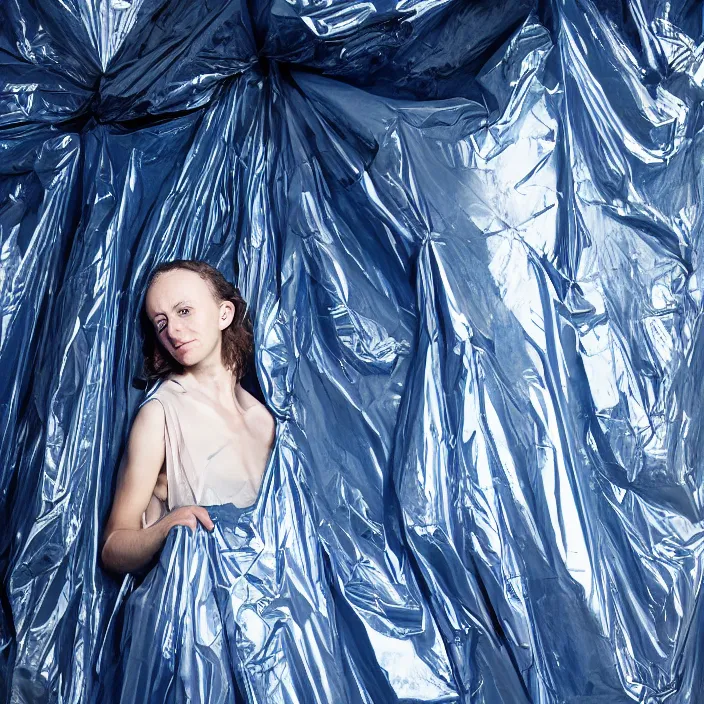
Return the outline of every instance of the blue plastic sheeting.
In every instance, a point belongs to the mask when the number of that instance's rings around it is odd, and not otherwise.
[[[0,537],[0,689],[8,702],[468,702],[480,704],[631,702],[704,703],[702,580],[704,571],[702,241],[704,50],[701,3],[684,0],[556,0],[535,5],[517,0],[192,2],[153,0],[35,2],[8,0],[0,7],[0,192],[1,274]],[[239,520],[232,505],[215,508],[216,531],[174,529],[151,572],[118,579],[99,564],[99,539],[111,504],[118,462],[143,392],[131,387],[141,363],[137,317],[147,273],[159,262],[176,258],[206,258],[234,281],[250,304],[255,326],[256,380],[277,422],[276,442],[255,509]]]

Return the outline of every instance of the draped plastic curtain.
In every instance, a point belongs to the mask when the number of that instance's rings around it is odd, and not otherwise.
[[[702,234],[704,55],[701,2],[683,0],[558,0],[537,4],[520,0],[285,1],[7,0],[0,6],[0,226],[1,249],[0,548],[0,690],[8,702],[140,702],[147,658],[160,658],[168,634],[182,633],[182,659],[168,701],[561,703],[568,702],[704,703],[702,584],[703,421]],[[141,364],[137,314],[147,274],[158,262],[175,258],[206,258],[239,286],[254,317],[257,382],[278,423],[276,443],[249,533],[235,536],[224,515],[220,537],[174,529],[146,591],[133,575],[120,580],[100,566],[99,540],[111,503],[119,458],[142,393],[131,385]],[[161,626],[137,617],[146,601],[161,608]],[[228,633],[229,654],[206,634]]]

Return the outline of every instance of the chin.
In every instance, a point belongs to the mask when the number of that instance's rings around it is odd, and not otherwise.
[[[197,365],[202,362],[204,358],[196,355],[186,353],[179,361],[181,365],[185,368],[191,368]]]

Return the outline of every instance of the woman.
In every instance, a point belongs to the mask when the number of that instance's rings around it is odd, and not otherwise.
[[[135,418],[121,466],[112,510],[103,535],[102,561],[107,568],[121,573],[137,571],[149,564],[164,543],[172,526],[188,525],[195,532],[198,523],[210,531],[215,527],[205,506],[231,503],[243,512],[254,507],[275,436],[275,421],[266,407],[240,385],[252,352],[252,335],[244,300],[222,274],[203,261],[177,260],[157,266],[149,278],[142,313],[146,372],[163,381],[142,404]]]

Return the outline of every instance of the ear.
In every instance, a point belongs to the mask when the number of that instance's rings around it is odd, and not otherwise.
[[[219,326],[220,330],[223,330],[231,324],[234,318],[235,312],[235,305],[230,301],[224,301],[220,304],[219,313]]]

